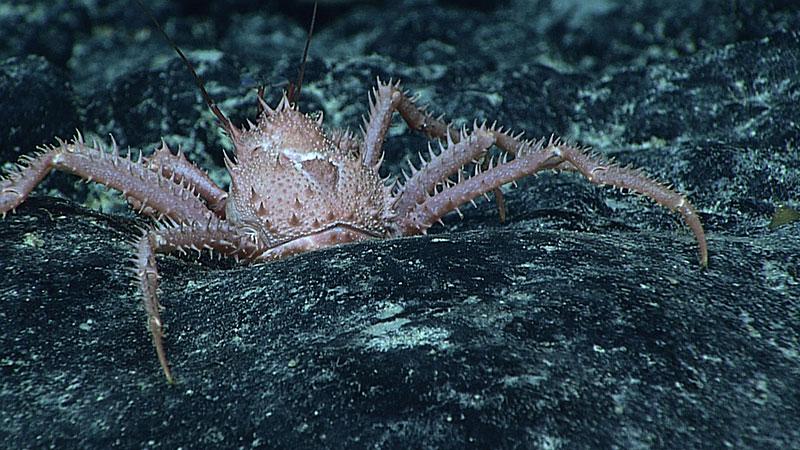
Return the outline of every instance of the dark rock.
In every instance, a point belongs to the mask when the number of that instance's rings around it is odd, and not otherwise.
[[[70,85],[63,71],[49,63],[44,57],[32,55],[21,57],[12,57],[5,60],[0,65],[0,99],[3,105],[3,113],[0,117],[0,129],[4,130],[0,138],[0,156],[4,160],[15,160],[24,154],[28,154],[38,145],[44,142],[55,143],[54,136],[68,135],[74,132],[78,108]]]
[[[449,448],[467,444],[486,447],[536,447],[554,444],[582,447],[720,446],[757,447],[765,440],[789,445],[798,440],[796,349],[798,334],[796,292],[789,270],[797,276],[798,246],[777,235],[754,241],[717,236],[712,270],[699,271],[691,260],[692,245],[687,239],[649,234],[504,231],[467,232],[350,245],[253,267],[221,268],[170,257],[161,259],[164,319],[168,324],[167,349],[178,384],[165,383],[147,335],[136,291],[127,277],[131,224],[46,198],[32,200],[2,222],[3,327],[3,424],[11,444],[132,447],[153,440],[159,446],[197,445],[287,447]]]

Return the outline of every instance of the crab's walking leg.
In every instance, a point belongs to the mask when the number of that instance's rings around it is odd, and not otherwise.
[[[378,80],[378,86],[372,92],[368,117],[365,121],[363,133],[364,137],[362,153],[363,165],[373,167],[379,163],[382,152],[381,150],[386,133],[390,125],[392,115],[397,108],[403,97],[402,93],[398,89],[398,85],[385,84]]]
[[[157,296],[158,287],[158,275],[155,257],[155,248],[158,248],[155,233],[148,232],[137,241],[136,247],[137,253],[135,272],[142,295],[147,316],[148,328],[151,332],[159,360],[168,382],[172,385],[173,379],[167,362],[162,340],[163,338],[162,324],[159,311],[160,307]]]
[[[604,161],[598,158],[594,158],[584,150],[556,142],[551,141],[546,150],[551,148],[554,155],[562,160],[554,169],[575,171],[581,173],[592,183],[617,187],[642,194],[673,211],[680,213],[689,227],[695,235],[698,244],[701,264],[706,267],[708,263],[708,250],[704,230],[695,209],[684,195],[646,176],[639,170]]]
[[[22,160],[28,163],[26,167],[15,170],[7,177],[0,179],[0,214],[4,214],[20,205],[24,200],[41,180],[47,175],[53,166],[53,153],[47,152],[36,158],[31,158],[23,157]]]
[[[158,295],[158,275],[155,254],[177,251],[210,249],[224,255],[239,258],[252,258],[265,248],[245,234],[209,213],[206,222],[180,223],[182,224],[160,222],[156,227],[145,231],[136,243],[135,274],[142,294],[148,324],[162,369],[169,383],[174,383],[166,358],[163,342],[163,325],[160,317]]]
[[[422,201],[426,193],[431,194],[438,183],[456,172],[463,166],[479,158],[492,144],[482,144],[487,139],[484,135],[482,140],[473,135],[479,130],[476,125],[472,134],[460,133],[439,118],[434,118],[415,105],[413,101],[400,89],[400,83],[384,83],[378,78],[378,87],[373,89],[370,101],[369,115],[364,124],[364,146],[362,153],[365,165],[376,166],[380,163],[381,148],[394,111],[399,111],[408,126],[429,136],[447,140],[447,148],[443,148],[439,155],[431,154],[431,159],[426,165],[426,171],[416,171],[404,186],[404,193],[394,208],[402,215],[417,202]],[[505,220],[505,207],[502,194],[498,188],[493,189],[501,221]],[[469,138],[470,143],[461,143],[464,138]]]
[[[457,143],[448,135],[447,142],[447,147],[441,149],[440,153],[434,156],[432,152],[429,160],[425,163],[423,169],[416,170],[403,186],[394,209],[401,217],[433,195],[437,186],[444,180],[460,171],[465,165],[473,162],[485,153],[487,149],[494,144],[494,136],[484,126],[473,126],[473,133],[467,134],[464,130],[458,134]]]
[[[704,230],[695,210],[685,196],[649,178],[638,170],[603,161],[588,154],[583,149],[569,146],[552,139],[546,146],[543,141],[533,142],[520,139],[492,126],[489,130],[494,138],[494,144],[503,150],[517,157],[513,160],[478,174],[432,197],[416,207],[414,213],[405,221],[410,230],[427,228],[447,212],[476,197],[498,188],[504,184],[539,171],[549,169],[576,171],[584,175],[591,183],[614,186],[643,194],[669,209],[680,213],[694,234],[698,244],[701,264],[706,267],[708,260],[708,252]],[[435,138],[451,140],[457,144],[464,136],[453,132],[452,127],[440,117],[434,117],[427,113],[395,85],[384,85],[379,82],[378,92],[384,96],[391,95],[398,111],[410,128]]]
[[[221,214],[224,210],[224,204],[228,194],[216,185],[206,173],[186,159],[183,151],[179,148],[177,154],[173,154],[166,142],[162,140],[161,147],[156,148],[155,152],[149,157],[144,159],[152,170],[159,172],[167,179],[174,179],[177,184],[187,183],[188,187],[206,201],[208,208]]]
[[[696,238],[702,266],[708,266],[708,254],[707,243],[703,227],[695,209],[684,195],[650,178],[639,169],[623,167],[616,163],[606,161],[598,156],[593,156],[583,149],[567,145],[552,137],[542,152],[553,151],[555,157],[549,160],[545,169],[564,170],[582,173],[593,184],[613,186],[642,194],[673,211],[680,213]],[[522,152],[529,152],[532,147],[542,146],[543,141],[536,142],[522,141],[499,130],[495,130],[496,146],[514,155],[518,155]]]
[[[601,160],[593,158],[580,148],[572,147],[555,140],[546,141],[542,140],[521,147],[515,159],[498,165],[489,170],[475,174],[452,187],[430,197],[422,203],[416,206],[403,225],[415,229],[425,229],[448,212],[474,198],[502,185],[539,171],[558,168],[579,171],[591,182],[597,184],[614,186],[643,194],[674,211],[680,212],[697,238],[701,264],[706,267],[708,260],[706,240],[702,226],[694,209],[684,196],[642,175],[638,171],[612,164],[605,163]]]
[[[38,155],[21,157],[22,164],[5,178],[0,179],[0,214],[10,211],[23,202],[37,184],[54,168],[77,175],[88,181],[95,181],[122,192],[124,196],[134,199],[141,208],[146,207],[178,220],[201,221],[207,217],[208,209],[204,204],[193,192],[182,185],[165,179],[145,162],[133,160],[129,157],[121,157],[116,154],[117,146],[113,144],[112,153],[108,153],[96,143],[90,146],[79,136],[69,143],[60,140],[58,145],[43,147]]]

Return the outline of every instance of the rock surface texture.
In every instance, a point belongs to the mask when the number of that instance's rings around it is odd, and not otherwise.
[[[699,268],[694,240],[677,217],[657,205],[590,184],[576,175],[551,173],[523,180],[505,192],[509,220],[500,224],[494,202],[478,201],[424,236],[347,245],[262,265],[240,266],[230,261],[174,255],[159,258],[167,351],[177,384],[166,384],[144,322],[139,296],[130,278],[131,239],[145,223],[112,194],[64,174],[51,174],[27,202],[0,221],[0,442],[2,448],[658,448],[797,448],[800,444],[800,220],[769,228],[777,208],[800,209],[800,38],[800,9],[791,1],[750,1],[745,6],[713,1],[562,2],[514,0],[499,2],[405,1],[323,2],[299,105],[306,111],[324,110],[326,123],[357,128],[376,77],[401,79],[404,87],[459,124],[488,119],[535,137],[556,133],[636,166],[690,194],[709,236],[710,265]],[[85,2],[48,0],[2,10],[0,56],[0,164],[75,132],[104,139],[111,131],[121,146],[150,151],[162,136],[224,185],[224,142],[189,73],[133,1],[88,8]],[[310,2],[284,2],[280,7],[242,0],[214,2],[195,10],[186,2],[151,1],[149,6],[193,62],[219,106],[237,122],[256,115],[254,85],[267,84],[267,99],[274,105],[286,80],[295,78],[310,14]],[[409,155],[425,150],[426,140],[406,131],[398,119],[386,142],[386,170],[399,175]]]

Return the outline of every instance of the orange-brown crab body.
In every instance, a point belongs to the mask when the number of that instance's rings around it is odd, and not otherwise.
[[[315,120],[291,107],[285,95],[275,111],[266,106],[258,124],[243,132],[233,131],[232,139],[236,160],[225,159],[231,180],[225,214],[229,221],[251,232],[254,238],[265,243],[268,250],[256,259],[274,259],[338,244],[391,235],[392,204],[392,192],[373,166],[364,165],[359,152],[337,146],[325,133],[320,120]]]

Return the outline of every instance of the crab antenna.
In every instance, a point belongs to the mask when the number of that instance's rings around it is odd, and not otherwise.
[[[229,119],[223,114],[206,90],[202,81],[196,71],[194,67],[182,51],[164,30],[158,21],[147,7],[139,0],[135,0],[137,4],[141,7],[150,18],[157,28],[188,67],[195,79],[201,91],[203,96],[209,107],[219,120],[221,121],[224,128],[229,129],[230,125]]]
[[[315,24],[316,15],[317,11],[318,1],[315,1],[313,8],[311,22],[305,47],[297,82],[289,87],[288,97],[291,103],[297,103],[300,93],[308,54]]]

